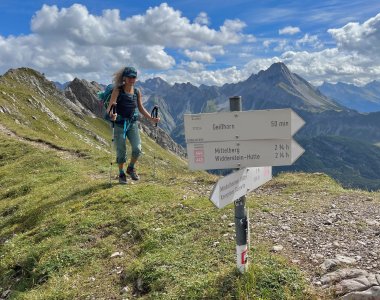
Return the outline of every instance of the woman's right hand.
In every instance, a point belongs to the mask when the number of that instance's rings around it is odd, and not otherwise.
[[[113,113],[112,109],[109,113],[109,118],[110,116],[111,121],[116,121],[117,115],[117,113]]]

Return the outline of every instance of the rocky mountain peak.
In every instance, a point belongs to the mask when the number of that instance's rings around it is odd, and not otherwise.
[[[44,74],[30,68],[23,67],[21,68],[14,69],[10,69],[2,76],[0,76],[1,79],[2,77],[5,81],[8,78],[12,80],[27,86],[35,90],[49,89],[50,92],[56,92],[55,84],[45,78]]]
[[[290,84],[294,83],[294,77],[293,75],[288,68],[284,63],[278,62],[280,63],[275,63],[271,65],[268,69],[264,71],[260,71],[258,74],[258,78],[272,83],[278,82],[282,82]]]

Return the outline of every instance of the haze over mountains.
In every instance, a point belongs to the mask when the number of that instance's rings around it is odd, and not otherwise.
[[[185,146],[184,140],[183,115],[187,113],[215,112],[229,109],[229,97],[237,95],[242,96],[243,110],[252,110],[284,108],[292,108],[307,122],[294,138],[307,150],[293,166],[288,167],[274,168],[275,173],[284,170],[303,170],[311,172],[325,172],[341,182],[345,186],[376,190],[380,188],[380,112],[362,113],[351,109],[327,97],[318,89],[296,74],[291,73],[284,63],[275,63],[269,68],[251,76],[245,81],[232,84],[226,84],[220,87],[202,85],[198,87],[188,83],[178,83],[171,85],[160,78],[150,79],[144,82],[138,82],[138,86],[143,92],[146,109],[150,109],[155,105],[159,105],[161,118],[160,127],[166,131],[180,145]],[[96,115],[100,116],[96,108],[96,101],[95,92],[101,88],[96,82],[89,83],[84,80],[75,79],[65,88],[65,95],[75,104],[84,108]],[[377,87],[371,84],[372,89]]]
[[[356,110],[360,112],[371,112],[380,111],[380,81],[372,81],[364,86],[360,87],[350,84],[343,83],[339,82],[335,84],[325,82],[318,88],[321,92],[330,98],[335,100],[342,105]]]

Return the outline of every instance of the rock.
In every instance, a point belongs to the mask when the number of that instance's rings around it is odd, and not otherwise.
[[[328,272],[332,271],[338,264],[339,262],[335,259],[327,259],[319,266],[321,270],[325,272],[325,273]]]
[[[323,276],[320,280],[323,285],[329,285],[341,281],[345,279],[350,279],[362,276],[368,276],[368,272],[360,269],[342,269],[334,272],[329,273]]]
[[[141,292],[145,291],[144,290],[143,283],[143,281],[141,277],[140,276],[137,280],[137,289]]]
[[[356,291],[361,291],[365,290],[370,287],[370,284],[368,280],[365,276],[362,276],[357,278],[344,280],[337,284],[336,287],[336,292],[338,295],[342,295]]]
[[[346,256],[340,255],[336,255],[336,259],[341,263],[348,264],[356,264],[356,260],[353,258],[351,258]]]
[[[228,227],[232,227],[236,224],[234,223],[230,223],[229,222]]]
[[[123,256],[123,252],[114,252],[111,256],[111,258],[115,258],[122,257]]]
[[[9,290],[5,290],[1,295],[2,298],[6,299],[9,295],[11,292],[11,290],[7,289]]]
[[[380,287],[378,286],[374,286],[364,291],[358,291],[347,294],[342,297],[341,296],[341,300],[376,300],[380,299]]]
[[[278,252],[282,251],[284,247],[281,245],[277,245],[273,246],[271,251],[274,252]]]
[[[223,220],[225,220],[229,217],[228,216],[224,214],[224,215],[221,216],[222,221]]]
[[[129,288],[130,287],[126,286],[121,289],[121,293],[124,294],[129,292]]]
[[[374,220],[372,220],[368,219],[364,221],[370,226],[380,226],[380,223],[378,221]]]

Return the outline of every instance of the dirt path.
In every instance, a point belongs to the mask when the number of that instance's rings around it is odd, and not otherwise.
[[[41,140],[37,140],[37,141],[19,136],[12,131],[6,128],[4,125],[0,124],[0,132],[19,141],[26,143],[33,146],[34,147],[44,150],[53,150],[57,153],[59,157],[66,160],[70,160],[77,159],[83,156],[81,153],[66,149],[60,147]]]

